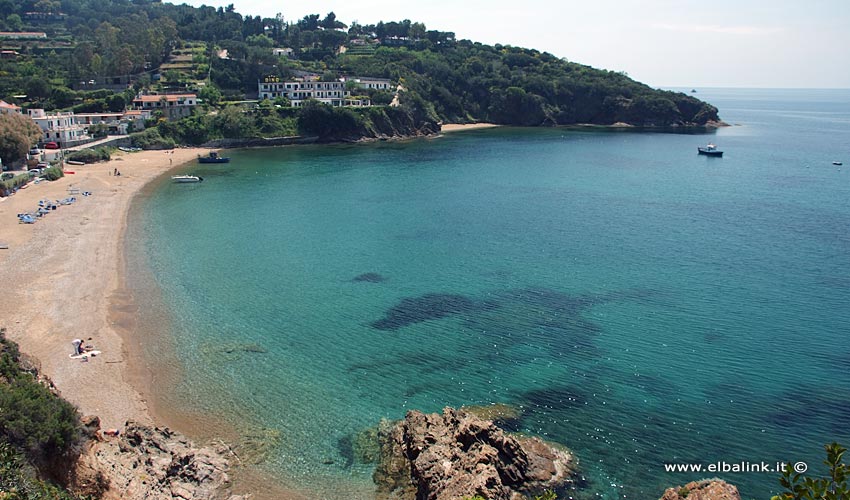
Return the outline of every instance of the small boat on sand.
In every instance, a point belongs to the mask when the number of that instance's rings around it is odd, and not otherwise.
[[[231,158],[227,157],[223,157],[219,156],[217,152],[211,152],[206,156],[199,156],[198,159],[199,163],[229,163]]]
[[[723,151],[717,149],[716,145],[710,143],[703,147],[698,147],[698,154],[703,155],[717,157],[722,157]]]
[[[173,182],[178,183],[193,183],[202,182],[203,178],[199,176],[191,175],[175,175],[171,177]]]

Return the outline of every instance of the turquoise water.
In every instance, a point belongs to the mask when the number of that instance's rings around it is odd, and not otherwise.
[[[850,310],[850,91],[707,90],[698,95],[718,106],[729,126],[709,135],[598,131],[497,129],[398,143],[234,151],[231,165],[190,169],[206,178],[200,185],[176,185],[164,180],[132,215],[129,261],[150,272],[161,292],[182,371],[182,381],[167,390],[172,400],[278,438],[261,465],[289,485],[332,499],[370,497],[372,468],[352,460],[351,436],[385,418],[400,418],[408,408],[435,412],[447,405],[511,403],[524,409],[518,429],[566,444],[578,454],[588,481],[584,497],[657,499],[665,487],[716,475],[739,485],[745,498],[767,498],[777,485],[775,474],[665,473],[663,463],[804,460],[817,470],[824,442],[850,442]],[[697,156],[696,147],[712,140],[727,152],[722,160]]]

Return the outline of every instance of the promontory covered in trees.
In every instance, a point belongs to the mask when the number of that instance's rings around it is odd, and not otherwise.
[[[242,15],[231,5],[225,8],[196,7],[143,0],[0,0],[0,26],[3,57],[0,61],[0,99],[24,109],[66,110],[78,113],[119,112],[131,106],[139,93],[196,93],[200,107],[189,117],[150,120],[139,145],[156,142],[199,144],[216,139],[299,135],[341,140],[399,132],[439,130],[439,123],[489,122],[525,126],[588,124],[624,124],[653,127],[706,126],[719,121],[716,108],[687,94],[653,89],[621,73],[596,69],[538,50],[502,45],[491,46],[456,37],[455,33],[433,30],[410,20],[364,25],[340,20],[332,13],[289,20],[284,12],[273,17]],[[284,96],[264,100],[257,86],[269,78],[282,82],[309,78],[322,82],[346,81],[345,89],[353,97],[369,103],[368,107],[295,106]],[[391,83],[383,88],[355,86],[354,77],[381,78]]]

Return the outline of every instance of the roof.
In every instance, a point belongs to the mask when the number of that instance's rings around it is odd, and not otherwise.
[[[119,117],[123,115],[123,113],[103,112],[105,113],[75,113],[75,117]]]
[[[8,103],[4,101],[0,100],[0,108],[11,109],[16,110],[20,110],[21,108],[13,104]]]
[[[176,102],[181,100],[190,99],[196,99],[198,95],[194,94],[169,94],[165,95],[147,95],[137,96],[132,102],[158,102],[165,98],[167,102]]]
[[[46,38],[46,32],[0,32],[0,37],[23,37],[42,38]]]

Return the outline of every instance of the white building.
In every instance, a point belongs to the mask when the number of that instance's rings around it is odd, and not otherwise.
[[[273,55],[278,57],[283,56],[291,58],[294,56],[294,49],[290,48],[273,48]]]
[[[259,98],[273,100],[279,97],[284,97],[288,99],[293,107],[301,107],[305,101],[312,99],[334,107],[349,106],[366,106],[370,105],[369,101],[348,99],[351,93],[345,90],[345,83],[340,81],[325,82],[317,81],[281,81],[276,77],[267,77],[258,83],[259,91]]]
[[[133,100],[134,108],[144,110],[160,110],[165,114],[168,119],[179,119],[191,115],[198,102],[196,94],[164,94],[160,95],[156,94],[144,95],[140,94]]]
[[[75,115],[76,122],[81,125],[87,128],[93,125],[105,125],[107,128],[107,133],[115,135],[123,135],[127,134],[128,124],[124,119],[124,113],[80,113]]]
[[[325,82],[308,79],[300,79],[292,81],[282,81],[277,77],[266,77],[258,83],[259,96],[260,100],[266,99],[273,100],[279,97],[284,97],[288,99],[293,107],[301,107],[306,100],[312,99],[336,107],[344,106],[361,107],[371,106],[371,101],[367,99],[351,99],[351,92],[346,90],[346,78],[339,81]],[[365,89],[375,89],[388,90],[392,87],[390,80],[374,78],[349,78],[348,80],[356,83],[358,87]]]
[[[43,142],[56,142],[61,148],[65,148],[87,142],[91,140],[90,136],[87,134],[84,126],[77,123],[73,112],[61,112],[52,114],[48,114],[42,109],[29,109],[28,116],[43,130]]]
[[[365,77],[350,77],[346,80],[356,83],[358,87],[365,89],[390,90],[392,87],[391,81],[388,79]]]

